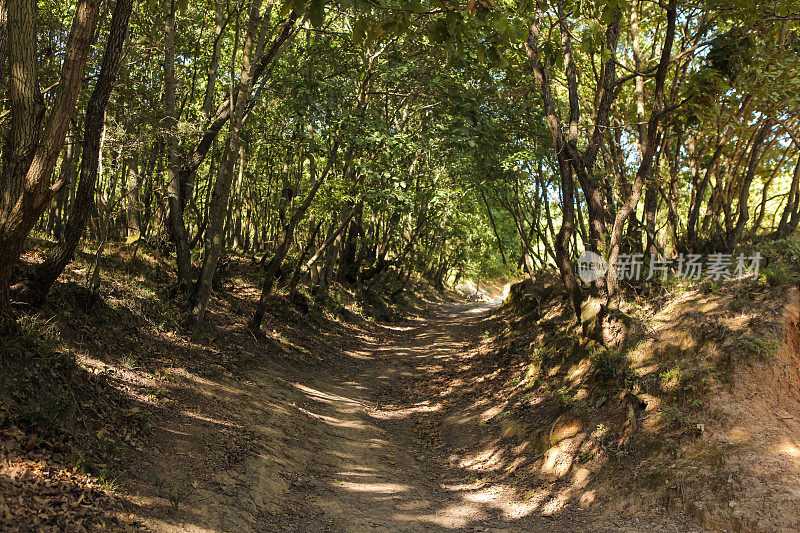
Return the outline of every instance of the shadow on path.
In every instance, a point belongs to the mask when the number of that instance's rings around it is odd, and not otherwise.
[[[351,362],[337,381],[302,379],[291,384],[308,400],[295,408],[318,422],[318,430],[309,441],[314,451],[310,468],[291,485],[282,512],[268,517],[264,531],[333,531],[337,532],[398,531],[489,531],[518,532],[541,531],[695,531],[688,524],[603,516],[576,509],[553,513],[547,511],[548,494],[519,494],[508,485],[484,483],[470,470],[453,466],[454,443],[442,438],[441,425],[445,413],[452,419],[454,406],[448,405],[448,389],[440,387],[438,396],[429,382],[449,365],[463,364],[462,355],[481,340],[481,322],[493,309],[486,304],[441,306],[426,318],[387,328],[385,338],[363,341],[358,348],[348,352]]]

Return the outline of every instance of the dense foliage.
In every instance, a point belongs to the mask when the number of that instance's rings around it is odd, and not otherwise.
[[[264,302],[278,281],[294,289],[302,281],[323,297],[333,280],[351,284],[378,283],[399,295],[412,275],[423,274],[435,285],[557,266],[578,317],[587,300],[600,302],[600,319],[610,316],[621,292],[615,275],[587,284],[577,279],[575,261],[583,249],[594,250],[615,267],[621,254],[666,259],[682,253],[735,252],[742,243],[792,235],[800,221],[800,104],[800,44],[797,1],[729,2],[551,0],[547,2],[378,0],[200,1],[0,0],[0,132],[3,136],[0,211],[0,312],[10,317],[9,301],[40,303],[70,259],[82,234],[98,243],[98,264],[106,241],[149,241],[176,258],[177,293],[186,293],[196,323],[202,321],[215,275],[231,249],[252,255],[263,274],[262,302],[250,326],[259,327]],[[43,264],[19,263],[26,237],[36,228],[61,242]],[[100,277],[89,281],[96,292]]]

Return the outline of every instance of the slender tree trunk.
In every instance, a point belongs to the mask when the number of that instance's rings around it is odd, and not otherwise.
[[[106,244],[110,236],[111,227],[114,209],[117,203],[115,199],[116,189],[116,181],[122,166],[124,166],[121,152],[117,158],[116,168],[111,171],[108,187],[107,200],[105,205],[103,211],[98,213],[98,217],[100,229],[98,237],[98,241],[92,265],[87,274],[87,288],[89,291],[91,303],[95,301],[97,297],[101,282],[102,257],[105,249]]]
[[[85,228],[88,216],[93,208],[100,156],[102,133],[104,129],[105,111],[120,68],[133,0],[117,0],[112,18],[99,76],[87,106],[82,147],[82,153],[79,182],[71,208],[63,239],[45,261],[36,267],[28,277],[15,284],[12,289],[15,299],[34,305],[39,305],[44,302],[52,285],[72,259],[73,255]]]
[[[784,238],[792,234],[795,230],[800,219],[800,156],[795,166],[786,205],[782,213],[775,235],[776,238]]]
[[[232,207],[232,248],[240,248],[242,244],[243,208],[244,201],[243,194],[243,189],[244,171],[246,163],[245,159],[246,151],[244,145],[240,145],[239,150],[238,169],[234,201]]]
[[[608,259],[609,270],[606,276],[607,298],[606,305],[616,307],[618,298],[618,280],[615,266],[619,255],[623,227],[629,216],[633,214],[639,201],[644,184],[652,169],[660,139],[664,102],[664,86],[670,62],[675,33],[677,15],[676,0],[670,0],[666,7],[667,13],[667,24],[664,41],[655,77],[654,99],[647,125],[646,134],[643,144],[642,157],[634,181],[630,195],[616,214],[610,240],[610,251]]]
[[[566,158],[566,146],[560,122],[555,109],[555,102],[552,92],[550,74],[539,53],[539,46],[541,35],[542,14],[539,10],[530,27],[526,44],[526,53],[533,70],[536,83],[540,91],[543,109],[555,146],[560,177],[561,177],[562,223],[556,239],[555,247],[556,262],[563,282],[567,291],[571,306],[577,319],[580,321],[582,296],[569,260],[569,241],[574,231],[575,209],[575,192],[572,165]],[[574,117],[575,130],[577,134],[577,117]]]
[[[203,113],[206,119],[209,120],[214,110],[215,96],[222,40],[222,36],[226,22],[223,17],[223,5],[222,0],[214,0],[215,20],[215,29],[211,60],[209,67],[203,106]]]
[[[5,95],[7,91],[6,83],[7,81],[7,56],[8,52],[7,47],[8,5],[8,0],[0,0],[0,94]],[[3,104],[0,104],[0,112],[3,112]]]
[[[190,290],[192,281],[191,262],[191,255],[184,215],[185,200],[184,195],[184,181],[188,180],[188,176],[180,175],[178,171],[180,160],[178,153],[179,140],[177,131],[178,113],[176,102],[175,55],[175,33],[176,15],[175,0],[165,0],[164,47],[164,100],[165,122],[167,130],[168,170],[168,185],[167,189],[168,205],[168,219],[170,240],[175,244],[177,275],[177,291],[184,292]]]
[[[357,280],[357,271],[355,265],[358,249],[358,237],[361,231],[362,220],[363,216],[363,199],[357,202],[355,206],[356,210],[348,226],[344,239],[344,243],[342,247],[341,258],[338,273],[338,279],[349,284],[354,284]]]
[[[749,156],[748,165],[744,175],[739,193],[738,208],[738,215],[736,223],[725,235],[725,246],[731,252],[739,242],[749,219],[749,205],[750,188],[759,163],[763,155],[761,151],[761,146],[775,123],[772,118],[768,118],[758,131],[751,147]]]
[[[302,272],[302,267],[308,254],[313,246],[313,245],[323,221],[315,222],[313,214],[309,220],[310,232],[294,270],[293,274],[287,286],[290,291],[294,291],[298,285]]]
[[[398,208],[393,212],[387,225],[387,229],[384,234],[381,240],[381,244],[377,252],[376,259],[373,266],[366,271],[362,277],[362,281],[369,281],[382,273],[388,265],[387,257],[392,241],[392,234],[390,230],[395,228],[400,219],[401,214]]]
[[[784,152],[779,162],[775,166],[769,177],[762,187],[762,193],[757,216],[753,224],[752,231],[754,234],[760,229],[764,219],[765,213],[767,207],[769,190],[773,182],[780,172],[792,147],[791,144]]]
[[[356,205],[342,220],[338,226],[337,226],[320,246],[312,257],[306,263],[308,268],[312,268],[315,263],[326,253],[328,249],[339,237],[350,221],[358,210],[358,205]]]
[[[54,204],[51,210],[51,217],[52,223],[48,223],[48,229],[52,229],[52,235],[59,240],[63,239],[64,226],[66,217],[65,212],[67,208],[68,204],[70,190],[75,181],[77,171],[78,151],[75,145],[75,136],[73,132],[66,143],[60,171],[60,179],[67,184],[54,198]]]
[[[252,55],[257,42],[259,24],[262,20],[261,13],[261,0],[254,0],[248,22],[242,56],[242,67],[236,97],[231,94],[230,103],[235,102],[231,115],[230,131],[219,173],[215,182],[209,212],[209,223],[206,230],[204,262],[197,282],[195,304],[193,311],[193,323],[198,327],[203,321],[218,261],[225,243],[224,227],[228,206],[236,161],[238,159],[241,139],[240,134],[244,121],[246,105],[252,88],[253,74]],[[266,15],[264,23],[270,18]]]
[[[212,118],[208,123],[200,138],[193,148],[182,161],[178,173],[178,182],[184,182],[188,180],[190,175],[196,171],[203,162],[222,128],[230,119],[236,104],[225,101],[217,109]],[[279,55],[285,43],[290,42],[297,33],[296,23],[298,19],[297,13],[293,10],[281,23],[281,28],[270,45],[259,58],[253,66],[251,83],[255,84],[263,76],[267,74],[274,61]],[[253,102],[247,102],[246,111],[252,109]],[[234,96],[240,91],[236,90]]]
[[[658,202],[658,190],[659,184],[654,180],[650,180],[646,188],[644,204],[644,225],[646,232],[646,238],[645,255],[656,255],[658,251],[655,244],[656,221]],[[645,151],[645,146],[647,142],[647,121],[645,113],[644,92],[644,79],[642,75],[635,75],[635,85],[637,120],[638,146],[639,156],[643,158]],[[632,0],[631,7],[630,31],[633,43],[634,66],[637,72],[642,72],[642,64],[639,25],[639,14],[640,4],[639,0]],[[634,225],[629,224],[629,234]],[[640,246],[639,241],[635,244]]]
[[[333,276],[333,272],[339,252],[341,243],[341,231],[336,231],[333,241],[327,248],[326,256],[324,265],[321,270],[321,275],[318,284],[313,291],[314,295],[319,298],[325,298],[328,292],[331,280]]]
[[[481,197],[483,201],[485,207],[491,224],[492,229],[496,239],[503,263],[508,269],[508,264],[502,240],[499,234],[489,205],[485,195],[483,191],[481,191]]]
[[[529,257],[532,255],[532,244],[527,237],[527,234],[523,226],[521,218],[515,206],[509,202],[505,205],[507,210],[514,220],[516,229],[521,241],[525,255]],[[532,264],[527,260],[523,262],[523,266],[531,279],[535,279],[535,272]]]
[[[720,157],[727,142],[727,136],[723,135],[718,142],[711,160],[708,164],[702,179],[694,190],[693,202],[690,207],[687,219],[686,241],[691,246],[696,246],[698,241],[697,234],[697,225],[699,218],[700,210],[705,196],[705,192],[710,182],[715,165]]]
[[[273,288],[276,275],[284,259],[288,252],[293,239],[294,232],[296,227],[311,205],[319,189],[326,179],[333,165],[338,149],[339,143],[337,140],[332,148],[326,167],[322,174],[317,177],[315,160],[313,154],[308,153],[309,165],[313,185],[302,203],[294,213],[285,227],[281,239],[276,247],[273,255],[265,269],[264,280],[260,297],[255,313],[248,326],[252,330],[257,332],[260,328],[266,309],[267,302]]]
[[[127,229],[126,236],[131,237],[141,236],[142,231],[141,224],[141,176],[139,168],[138,154],[134,154],[128,158],[126,164],[127,172],[127,198],[126,213]]]

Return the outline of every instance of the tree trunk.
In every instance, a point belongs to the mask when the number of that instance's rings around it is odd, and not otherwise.
[[[217,80],[222,39],[222,34],[225,28],[226,22],[223,18],[223,4],[221,0],[214,0],[215,20],[215,29],[211,60],[209,68],[203,106],[203,113],[206,119],[209,120],[214,110],[215,91]]]
[[[12,274],[23,248],[26,237],[52,198],[65,184],[61,181],[49,187],[50,177],[61,150],[80,91],[86,65],[91,49],[100,4],[100,0],[80,0],[76,8],[71,31],[67,40],[57,93],[51,112],[45,120],[45,108],[39,88],[37,53],[36,2],[32,0],[17,0],[9,3],[7,24],[8,56],[12,74],[9,87],[11,122],[3,152],[2,171],[0,175],[0,283],[0,318],[3,330],[13,325],[13,319],[10,311],[9,288]]]
[[[8,5],[8,0],[0,0],[0,94],[6,95],[7,57],[8,52],[7,47]],[[0,107],[0,111],[2,111],[2,107]]]
[[[236,105],[235,100],[233,103],[226,101],[219,106],[203,132],[200,138],[186,158],[182,160],[180,167],[177,171],[179,183],[187,181],[203,162],[222,128],[229,120]],[[252,83],[256,83],[268,70],[281,51],[284,44],[291,41],[297,32],[296,22],[299,16],[293,11],[281,22],[281,28],[270,45],[253,66]],[[247,102],[246,109],[248,113],[252,107],[252,102]],[[234,92],[234,96],[239,93],[238,88]]]
[[[127,199],[126,212],[127,231],[126,236],[131,238],[141,236],[141,176],[139,170],[138,154],[134,153],[126,162]]]
[[[331,244],[327,247],[326,258],[324,265],[321,270],[321,274],[318,285],[311,291],[317,298],[326,298],[333,275],[333,271],[338,257],[341,243],[341,232],[337,231]]]
[[[307,240],[296,265],[292,276],[287,286],[290,292],[295,291],[300,279],[302,272],[302,267],[306,258],[312,247],[317,234],[323,222],[321,221],[315,223],[313,214],[309,219],[310,231]]]
[[[260,297],[255,313],[248,326],[252,331],[257,332],[260,328],[266,309],[267,302],[273,288],[276,274],[290,247],[296,227],[309,208],[317,192],[325,180],[333,165],[338,148],[339,143],[337,140],[332,148],[326,167],[322,174],[317,178],[314,156],[310,153],[308,158],[311,176],[314,182],[303,202],[298,208],[285,227],[282,237],[273,255],[265,269],[264,280]]]
[[[239,154],[241,137],[240,133],[244,123],[245,111],[252,87],[253,75],[252,55],[257,43],[259,24],[262,20],[261,13],[261,0],[254,0],[250,12],[243,49],[241,73],[236,96],[231,95],[230,102],[235,102],[231,115],[230,132],[217,178],[215,182],[209,211],[208,226],[206,230],[204,262],[197,282],[193,321],[195,326],[199,326],[203,321],[218,261],[225,243],[224,228],[235,167]],[[264,23],[268,23],[269,15],[264,17]]]
[[[88,216],[93,208],[100,156],[102,133],[104,129],[105,111],[120,68],[132,8],[133,0],[117,0],[112,18],[99,76],[87,106],[82,147],[82,153],[79,182],[71,208],[63,239],[45,261],[33,269],[29,276],[15,284],[12,289],[15,299],[34,305],[42,305],[52,285],[72,259],[73,255],[85,228]]]
[[[539,44],[541,36],[542,12],[538,11],[530,27],[526,44],[526,53],[533,70],[536,83],[539,89],[547,124],[554,142],[561,181],[562,223],[556,239],[555,247],[556,262],[576,319],[580,320],[582,296],[569,260],[569,241],[574,231],[575,209],[575,193],[573,177],[573,169],[570,162],[566,159],[566,148],[560,122],[555,109],[555,102],[552,92],[550,75],[539,53]],[[577,117],[575,117],[575,130],[577,133]]]
[[[63,239],[64,226],[66,217],[65,213],[68,203],[70,190],[75,182],[79,152],[76,147],[74,131],[70,136],[69,141],[65,145],[64,155],[62,161],[59,179],[68,185],[54,197],[54,204],[51,210],[51,222],[48,223],[48,229],[52,231],[52,235],[59,240]]]
[[[643,147],[641,159],[630,194],[616,215],[609,243],[610,251],[608,261],[609,270],[606,276],[607,299],[606,306],[617,307],[618,278],[615,267],[619,254],[623,226],[630,215],[634,213],[646,180],[650,174],[659,145],[664,103],[664,86],[670,62],[675,33],[677,15],[676,0],[670,0],[666,7],[667,13],[667,24],[664,41],[655,77],[654,98],[647,125],[645,138],[642,143]]]
[[[732,251],[740,241],[746,225],[750,217],[748,204],[750,193],[750,187],[754,178],[756,170],[763,154],[761,150],[761,146],[769,133],[774,123],[773,119],[768,118],[758,131],[751,147],[749,156],[748,165],[743,178],[740,191],[738,205],[738,215],[736,223],[725,235],[724,243],[728,251]]]
[[[190,290],[192,281],[191,262],[191,254],[184,216],[186,183],[191,175],[183,175],[178,172],[180,161],[178,153],[178,113],[176,103],[175,56],[175,22],[176,13],[175,0],[165,0],[164,47],[164,108],[167,133],[168,167],[168,185],[167,190],[169,239],[175,244],[177,275],[177,292],[185,292]]]
[[[508,263],[505,252],[502,240],[498,232],[496,224],[489,205],[485,195],[483,191],[481,191],[481,196],[489,218],[491,225],[498,247],[504,265],[508,268]]]
[[[800,220],[800,157],[795,166],[786,205],[782,213],[778,228],[775,233],[775,238],[785,238],[792,234],[795,230]]]
[[[352,285],[356,283],[358,278],[357,253],[358,255],[358,237],[363,231],[362,225],[363,211],[363,199],[357,203],[357,209],[350,223],[342,253],[342,259],[338,276],[340,280]]]
[[[350,221],[358,210],[359,206],[358,203],[342,220],[338,226],[337,226],[320,246],[312,257],[307,262],[307,267],[311,268],[337,239],[338,239],[344,229],[346,228]]]
[[[237,180],[233,205],[231,206],[232,210],[232,221],[231,242],[234,249],[240,248],[242,244],[242,235],[243,217],[242,210],[244,201],[243,194],[244,169],[246,164],[245,159],[246,151],[244,145],[239,146],[239,154]]]

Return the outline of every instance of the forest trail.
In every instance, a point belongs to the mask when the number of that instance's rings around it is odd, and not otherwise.
[[[684,514],[708,530],[800,531],[800,120],[800,0],[535,2],[455,1],[334,2],[326,0],[168,2],[0,0],[0,533],[83,531],[231,532],[506,531],[696,531]],[[508,286],[502,307],[459,299]]]
[[[301,410],[318,421],[316,429],[306,434],[306,442],[296,444],[313,448],[307,467],[285,493],[280,512],[265,516],[257,528],[266,531],[311,531],[356,532],[379,531],[495,531],[499,532],[562,531],[695,531],[694,527],[684,520],[622,518],[579,509],[548,513],[544,504],[516,492],[511,486],[483,481],[477,471],[466,468],[458,455],[471,433],[458,425],[467,406],[445,398],[458,384],[458,369],[467,363],[466,355],[482,338],[481,322],[492,310],[488,304],[441,305],[422,318],[396,326],[386,326],[386,337],[369,341],[348,353],[351,363],[341,380],[298,381],[292,384],[308,400]]]

